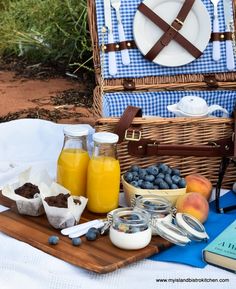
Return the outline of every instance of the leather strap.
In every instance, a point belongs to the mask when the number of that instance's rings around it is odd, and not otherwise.
[[[215,33],[211,33],[211,37],[210,41],[220,41],[233,40],[233,32],[213,32]]]
[[[207,145],[186,145],[164,144],[160,144],[152,140],[147,140],[147,139],[136,142],[132,142],[132,141],[128,143],[128,150],[129,154],[137,157],[152,156],[193,156],[221,157],[226,156],[232,156],[234,149],[234,144],[231,138],[225,139],[218,141],[210,143]]]
[[[166,33],[170,28],[170,25],[166,22],[160,17],[156,14],[148,7],[143,3],[141,3],[138,8],[141,13],[142,13],[160,28]],[[199,58],[202,54],[202,52],[197,48],[189,41],[183,36],[178,32],[177,32],[174,40],[190,53],[190,54],[196,58]]]
[[[115,128],[114,133],[115,133],[119,136],[119,140],[118,143],[120,143],[123,141],[125,134],[126,130],[130,128],[131,125],[134,118],[137,117],[141,117],[142,115],[142,109],[138,107],[130,106],[128,106],[121,117]]]
[[[236,204],[228,206],[229,207],[221,207],[220,204],[220,193],[223,180],[228,167],[230,163],[234,163],[233,164],[236,168],[236,161],[231,158],[225,157],[223,157],[221,161],[219,170],[218,179],[216,186],[216,192],[215,194],[216,198],[215,203],[217,212],[220,213],[225,213],[236,209]]]
[[[167,144],[161,144],[156,140],[146,139],[142,139],[138,141],[128,141],[128,150],[129,154],[137,157],[152,156],[156,155],[169,156],[196,156],[217,157],[232,156],[236,156],[236,143],[235,139],[236,133],[236,107],[234,113],[234,133],[233,137],[216,141],[213,141],[207,145],[189,145]],[[131,128],[132,122],[135,117],[142,117],[142,112],[141,108],[132,106],[128,106],[121,117],[115,128],[114,133],[119,135],[119,144],[124,140],[125,132]]]
[[[148,60],[153,61],[158,54],[162,51],[164,47],[168,46],[168,45],[176,36],[178,32],[182,27],[185,20],[195,1],[196,0],[185,0],[183,5],[180,10],[177,16],[170,26],[168,30],[166,31],[149,51],[145,56]]]
[[[126,49],[135,49],[137,48],[136,44],[134,40],[125,40],[127,41],[113,43],[105,44],[104,47],[104,52],[107,53],[113,51],[120,51]],[[230,40],[234,39],[232,37],[233,33],[231,32],[213,32],[215,33],[211,33],[211,37],[210,41],[223,41]],[[101,45],[101,49],[102,51],[102,47]]]
[[[236,157],[236,107],[235,105],[233,113],[234,123],[234,132],[232,138],[233,143],[234,141],[234,149],[233,156]]]
[[[113,51],[120,51],[126,49],[132,49],[137,48],[137,47],[134,40],[129,40],[120,42],[116,43],[113,43],[105,44],[103,48],[104,48],[104,52],[107,53]],[[102,50],[102,45],[101,48]]]

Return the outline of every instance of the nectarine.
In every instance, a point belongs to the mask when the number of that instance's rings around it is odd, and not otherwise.
[[[201,194],[194,192],[193,192],[178,197],[176,204],[176,206],[177,212],[190,214],[191,215],[198,219],[201,223],[205,222],[208,216],[209,210],[209,206],[208,202],[205,197],[204,198]]]
[[[206,200],[209,200],[212,190],[212,184],[209,179],[199,174],[192,174],[185,177],[185,178],[187,186],[187,193],[192,192],[196,192],[200,194],[206,198]]]

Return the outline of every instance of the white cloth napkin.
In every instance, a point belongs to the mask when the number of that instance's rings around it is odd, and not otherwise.
[[[18,241],[0,232],[0,289],[95,289],[141,289],[145,288],[152,289],[161,288],[182,289],[186,288],[197,289],[204,288],[219,289],[232,289],[236,288],[236,275],[221,269],[209,265],[203,269],[199,269],[177,264],[144,260],[138,262],[107,274],[101,275],[87,271],[58,259],[35,248],[23,242]],[[0,168],[6,168],[0,174],[0,186],[8,182],[12,182],[19,172],[30,164],[40,167],[47,167],[51,176],[55,176],[55,169],[56,161],[62,145],[63,137],[63,125],[55,124],[51,122],[41,120],[23,119],[0,124]],[[220,279],[229,279],[224,282],[220,282]],[[1,205],[0,210],[6,209]],[[14,167],[9,165],[14,163]],[[181,282],[181,278],[186,280]]]

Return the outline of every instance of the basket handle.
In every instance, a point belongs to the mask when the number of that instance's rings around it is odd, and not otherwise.
[[[130,128],[131,125],[134,118],[137,117],[142,117],[142,109],[138,107],[132,106],[128,106],[125,110],[123,114],[117,124],[114,131],[119,137],[119,139],[118,143],[120,143],[123,141],[125,134],[126,130]]]

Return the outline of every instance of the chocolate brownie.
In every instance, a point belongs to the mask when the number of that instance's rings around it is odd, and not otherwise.
[[[35,185],[31,183],[25,183],[25,184],[15,190],[15,193],[19,195],[28,199],[33,199],[35,194],[39,194],[40,192],[38,186]]]
[[[46,201],[49,206],[51,206],[61,208],[66,208],[68,207],[67,202],[67,200],[70,196],[70,194],[66,194],[60,193],[59,195],[55,196],[46,197],[44,200]]]

